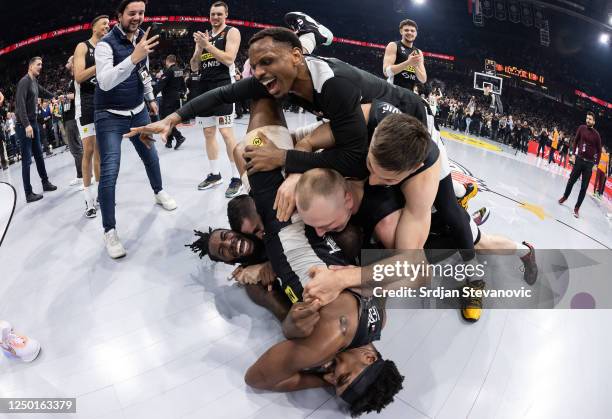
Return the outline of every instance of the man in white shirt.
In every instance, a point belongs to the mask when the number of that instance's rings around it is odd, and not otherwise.
[[[118,22],[108,34],[96,45],[95,52],[96,77],[97,83],[94,96],[95,126],[101,161],[101,173],[98,191],[103,223],[106,249],[110,257],[114,259],[126,256],[126,251],[118,237],[115,227],[115,187],[120,165],[121,143],[123,136],[132,127],[149,123],[150,119],[145,104],[154,115],[158,113],[148,68],[148,56],[158,43],[158,36],[148,38],[149,28],[145,33],[140,27],[144,20],[145,10],[145,2],[141,0],[122,0],[117,11]],[[173,210],[177,207],[176,203],[163,188],[158,156],[155,147],[148,148],[135,136],[129,138],[144,164],[157,203],[167,210]]]

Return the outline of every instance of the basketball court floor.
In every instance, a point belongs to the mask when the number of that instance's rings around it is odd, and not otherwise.
[[[24,204],[19,163],[0,173],[0,180],[13,184],[18,192],[17,208],[0,252],[0,317],[40,341],[43,349],[37,361],[26,365],[0,355],[0,397],[77,397],[77,413],[61,417],[96,418],[206,418],[335,418],[347,416],[329,391],[316,389],[287,394],[254,391],[245,386],[243,376],[248,366],[273,343],[281,339],[280,327],[270,314],[250,302],[242,289],[226,280],[232,267],[200,259],[183,246],[193,240],[193,229],[227,226],[225,190],[230,173],[226,159],[221,170],[227,182],[213,190],[197,191],[197,185],[207,174],[202,133],[194,128],[184,128],[188,140],[178,152],[158,145],[165,188],[178,201],[178,210],[168,213],[156,205],[142,165],[128,140],[124,142],[117,192],[117,229],[129,255],[120,261],[110,260],[104,250],[100,215],[92,220],[84,218],[82,192],[68,184],[75,174],[71,154],[58,152],[46,160],[47,170],[58,189],[34,204]],[[609,387],[612,363],[611,310],[485,310],[479,323],[466,324],[456,310],[414,310],[389,310],[387,326],[377,347],[385,357],[394,360],[405,377],[404,388],[393,403],[378,416],[385,418],[575,418],[608,418],[612,409]],[[607,216],[611,209],[586,195],[579,220],[571,216],[579,185],[564,206],[557,204],[567,181],[562,170],[491,143],[447,131],[442,134],[459,179],[477,179],[481,192],[469,203],[471,211],[487,205],[493,213],[481,230],[533,243],[537,249],[612,249],[612,222]],[[0,235],[12,207],[12,191],[0,183]],[[311,116],[288,114],[290,128],[311,121]],[[247,120],[241,119],[235,128],[238,139],[245,133]],[[34,191],[42,190],[33,165],[32,172]],[[8,419],[45,416],[11,414]]]

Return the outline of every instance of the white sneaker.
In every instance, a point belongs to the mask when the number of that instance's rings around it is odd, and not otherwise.
[[[105,233],[104,234],[104,239],[107,252],[109,256],[113,259],[117,259],[126,256],[126,251],[119,239],[117,233],[115,229],[112,229]]]
[[[177,208],[177,205],[174,199],[164,190],[163,190],[156,194],[155,195],[155,199],[157,204],[161,205],[165,210],[171,211]]]
[[[10,323],[0,320],[0,346],[5,352],[11,356],[18,358],[24,362],[31,362],[36,359],[40,352],[40,343],[34,339],[16,333],[13,329]]]
[[[75,178],[68,184],[71,186],[83,185],[83,181],[82,178]]]

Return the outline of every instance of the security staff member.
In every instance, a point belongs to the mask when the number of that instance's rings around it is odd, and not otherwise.
[[[177,66],[177,60],[175,55],[171,54],[166,57],[165,64],[165,69],[162,76],[154,89],[155,97],[160,91],[162,94],[162,99],[160,112],[162,119],[170,114],[180,106],[180,97],[186,88],[184,78],[183,70]],[[176,139],[175,149],[178,149],[185,140],[185,138],[175,126],[170,135],[166,144],[166,148],[172,148],[172,139]]]
[[[427,79],[427,75],[424,64],[423,52],[414,47],[414,42],[417,36],[418,26],[413,20],[405,19],[400,22],[399,27],[399,31],[402,37],[401,41],[394,41],[389,43],[386,48],[383,60],[383,71],[386,76],[389,83],[406,88],[412,91],[417,82],[426,83]]]

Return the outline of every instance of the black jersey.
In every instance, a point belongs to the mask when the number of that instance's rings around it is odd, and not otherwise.
[[[285,171],[301,173],[313,168],[333,168],[346,177],[366,178],[368,174],[366,163],[368,140],[368,132],[360,104],[369,103],[376,99],[383,100],[399,108],[402,112],[416,117],[426,125],[427,119],[424,106],[420,98],[408,90],[391,85],[384,80],[360,69],[336,59],[307,56],[305,60],[313,82],[313,102],[308,102],[292,93],[288,95],[289,102],[301,106],[314,114],[329,119],[336,143],[335,148],[318,153],[309,153],[293,150],[287,152]],[[202,115],[221,104],[239,102],[249,99],[271,98],[265,87],[253,76],[232,84],[209,91],[183,106],[178,112],[184,121]]]
[[[389,78],[389,82],[395,85],[403,87],[412,91],[415,85],[418,81],[416,74],[416,70],[414,66],[409,65],[399,73]],[[413,52],[419,50],[413,46],[414,47],[407,47],[400,41],[395,41],[396,49],[396,59],[394,64],[398,64],[406,61]]]
[[[185,90],[184,71],[175,64],[165,69],[162,76],[154,88],[154,94],[156,95],[161,91],[163,100],[169,103],[179,100],[180,96]]]
[[[394,113],[401,113],[399,109],[388,103],[381,101],[373,101],[369,114],[368,123],[369,141],[371,141],[371,137],[375,129],[384,118]],[[422,166],[402,180],[400,184],[426,170],[435,164],[440,155],[440,150],[438,145],[431,139],[428,148],[428,152]]]
[[[355,292],[348,290],[357,300],[358,308],[358,324],[353,339],[349,345],[342,350],[346,350],[363,346],[380,339],[385,315],[384,302],[382,298],[372,297],[365,297]]]
[[[377,224],[389,215],[396,211],[404,208],[405,204],[405,199],[401,190],[398,186],[370,185],[366,179],[364,186],[363,195],[360,206],[357,212],[351,216],[350,224],[361,227],[363,234],[363,247],[368,247],[370,243]]]
[[[201,56],[200,74],[201,78],[201,82],[205,83],[216,82],[224,82],[229,83],[234,79],[235,69],[234,63],[229,67],[216,59],[213,55],[214,54],[204,51]],[[231,26],[227,26],[219,33],[211,37],[210,43],[220,50],[225,51],[228,32],[234,27]]]
[[[94,104],[94,96],[96,85],[96,80],[95,75],[81,83],[75,83],[75,102],[76,118],[80,118],[83,117],[82,125],[86,125],[93,122]],[[95,59],[94,54],[95,48],[88,40],[84,42],[87,48],[85,56],[85,69],[95,66]]]
[[[72,99],[67,102],[63,104],[63,110],[62,117],[64,122],[70,121],[75,119],[75,99]],[[75,93],[75,80],[70,80],[68,89],[68,93]]]

